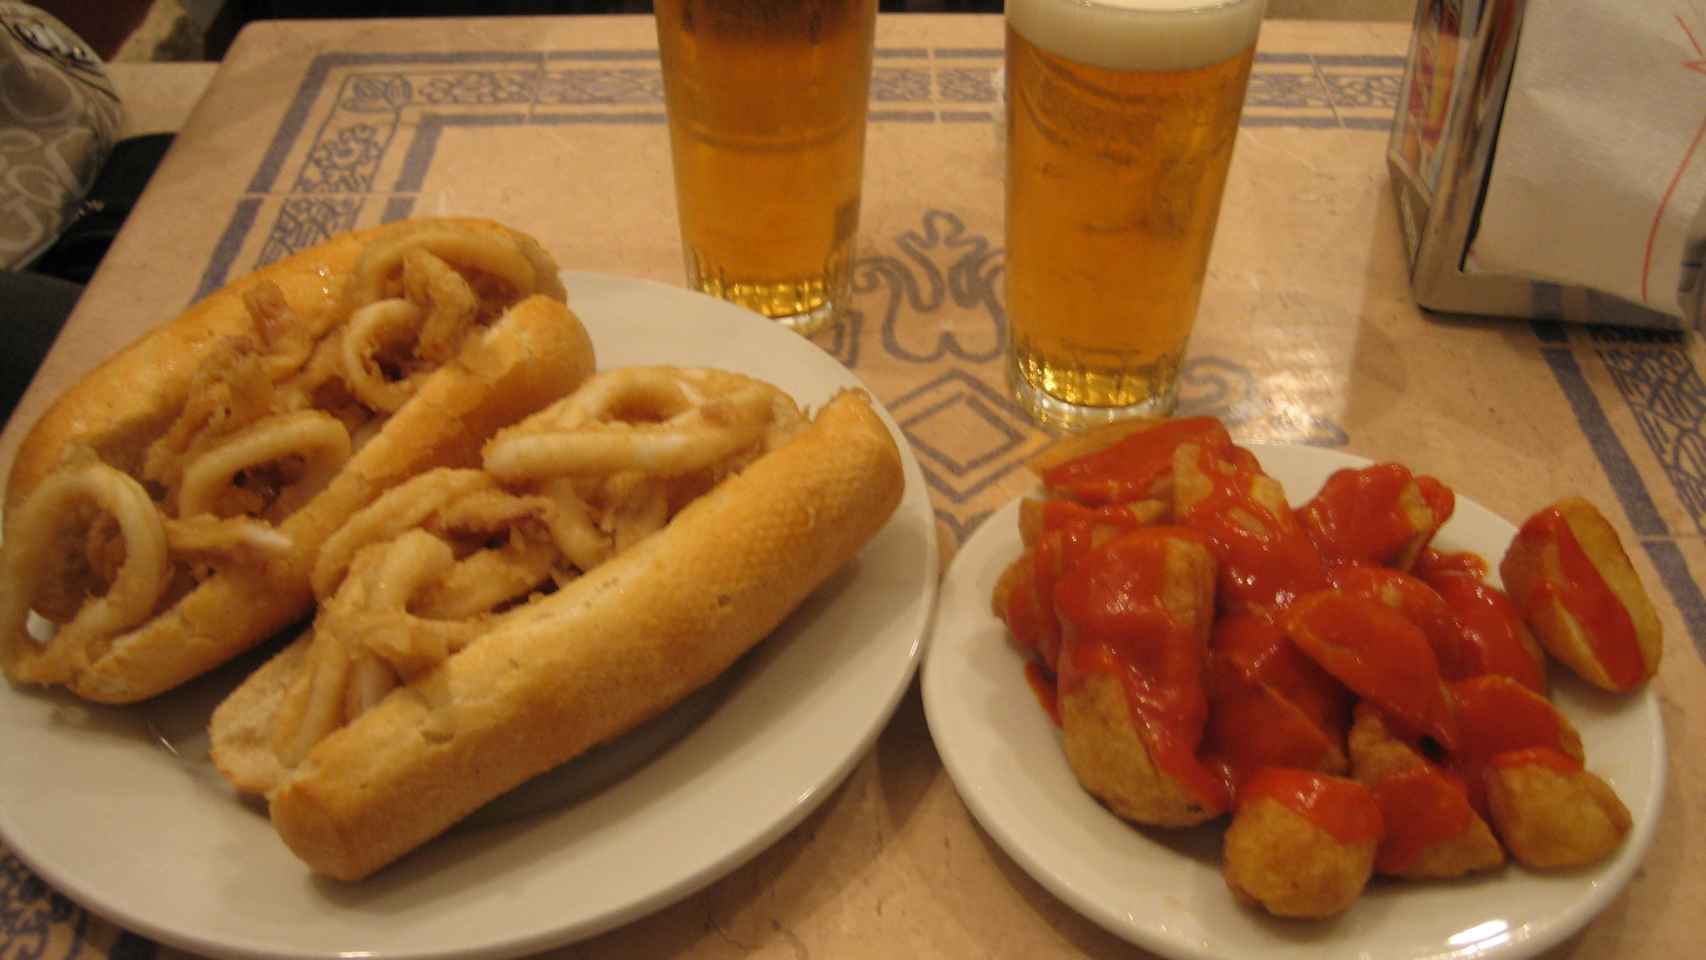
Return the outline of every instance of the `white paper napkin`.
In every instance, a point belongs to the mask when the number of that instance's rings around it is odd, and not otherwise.
[[[1643,0],[1631,3],[1596,0],[1553,0],[1527,6],[1479,229],[1466,258],[1466,271],[1510,274],[1596,289],[1673,316],[1683,316],[1684,261],[1692,224],[1706,196],[1706,6],[1706,0]]]

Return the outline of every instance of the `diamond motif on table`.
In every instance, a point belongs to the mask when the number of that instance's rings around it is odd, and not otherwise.
[[[1047,436],[1038,432],[1023,412],[1003,394],[962,370],[952,370],[888,404],[917,456],[930,486],[954,503],[962,503],[1022,467],[1026,459],[1050,442]]]

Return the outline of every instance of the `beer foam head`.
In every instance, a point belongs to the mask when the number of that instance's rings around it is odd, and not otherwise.
[[[1207,66],[1231,59],[1255,43],[1266,0],[1007,0],[1005,6],[1008,23],[1031,43],[1048,52],[1076,62],[1114,70],[1181,70]]]

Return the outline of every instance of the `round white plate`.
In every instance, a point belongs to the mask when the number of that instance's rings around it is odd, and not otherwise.
[[[804,818],[844,779],[888,720],[916,669],[936,593],[938,562],[934,519],[922,473],[891,417],[884,415],[905,459],[907,489],[899,511],[863,552],[715,686],[649,728],[522,789],[369,881],[348,886],[313,878],[277,839],[261,810],[238,801],[206,762],[204,727],[210,709],[241,675],[242,664],[139,708],[105,708],[0,684],[0,748],[8,769],[0,784],[0,835],[15,853],[61,892],[120,925],[174,946],[219,957],[506,957],[536,951],[598,933],[678,900],[739,866]],[[724,367],[767,379],[814,407],[859,380],[813,343],[737,307],[682,289],[616,277],[566,273],[573,307],[592,334],[601,367],[647,363]]]
[[[1562,940],[1593,918],[1630,879],[1652,840],[1663,790],[1665,752],[1657,700],[1649,688],[1629,698],[1602,695],[1553,668],[1553,700],[1579,728],[1589,768],[1607,778],[1633,813],[1635,828],[1613,859],[1590,870],[1541,875],[1513,865],[1491,875],[1435,885],[1376,881],[1349,911],[1333,921],[1306,923],[1273,920],[1234,902],[1219,873],[1220,825],[1175,832],[1134,829],[1105,810],[1080,788],[1062,755],[1057,730],[1027,685],[1021,656],[990,609],[990,594],[1000,573],[1020,552],[1016,502],[994,513],[958,552],[945,578],[921,685],[929,726],[950,777],[977,820],[1027,872],[1073,908],[1120,937],[1165,956],[1193,960],[1315,958],[1329,954],[1371,960],[1528,957]],[[1251,445],[1268,473],[1283,482],[1294,505],[1310,497],[1333,470],[1369,461],[1318,448]],[[1515,532],[1514,526],[1460,495],[1454,516],[1434,542],[1442,549],[1475,551],[1495,565]]]

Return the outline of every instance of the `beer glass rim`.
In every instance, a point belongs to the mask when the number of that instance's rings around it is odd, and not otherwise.
[[[1256,43],[1266,6],[1265,0],[1135,0],[1153,6],[1135,7],[1127,0],[1007,0],[1005,15],[1009,28],[1039,48],[1072,61],[1111,70],[1187,70],[1218,63],[1235,56]]]

